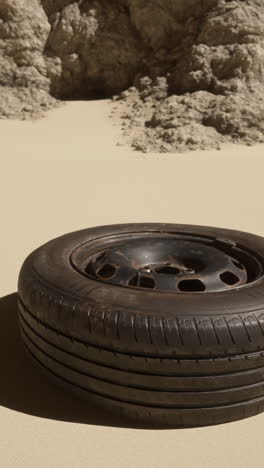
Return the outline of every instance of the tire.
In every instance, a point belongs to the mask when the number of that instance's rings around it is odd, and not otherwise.
[[[175,427],[184,427],[217,424],[253,415],[263,410],[264,392],[264,277],[262,271],[264,263],[264,239],[258,236],[233,230],[196,226],[165,224],[132,224],[96,227],[68,234],[47,243],[30,254],[21,268],[18,284],[19,318],[22,338],[27,352],[56,382],[83,397],[91,399],[103,406],[148,424]],[[100,280],[92,275],[90,266],[86,275],[80,266],[88,257],[106,246],[109,252],[117,243],[120,252],[125,239],[138,241],[141,237],[147,237],[149,246],[152,238],[163,239],[178,237],[197,243],[203,238],[203,243],[218,249],[225,260],[229,254],[242,285],[220,284],[218,271],[215,283],[205,276],[205,284],[219,289],[211,291],[182,291],[178,294],[167,289],[160,291],[136,284],[131,287],[115,284],[110,280]],[[238,266],[244,258],[246,267]]]

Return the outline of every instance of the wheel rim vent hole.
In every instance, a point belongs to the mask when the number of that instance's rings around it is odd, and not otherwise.
[[[233,273],[229,271],[223,272],[220,276],[222,282],[230,286],[237,284],[239,282],[239,278]]]
[[[177,268],[169,265],[166,265],[159,267],[155,269],[155,272],[159,274],[176,275],[180,273],[180,270]]]
[[[131,278],[128,284],[130,285],[128,286],[135,286],[150,289],[154,289],[156,285],[154,279],[143,275],[142,276],[136,275],[135,276]]]
[[[197,279],[187,279],[179,282],[178,287],[180,291],[185,292],[200,292],[205,291],[206,288],[204,283],[201,280]]]
[[[103,267],[98,270],[97,275],[101,277],[102,278],[106,278],[104,279],[110,278],[114,276],[116,272],[116,267],[110,264],[105,264]]]

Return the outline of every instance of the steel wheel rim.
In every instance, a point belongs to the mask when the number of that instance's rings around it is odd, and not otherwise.
[[[76,248],[70,258],[73,267],[82,275],[99,282],[125,288],[136,289],[144,291],[150,290],[159,293],[167,292],[184,293],[214,293],[238,289],[258,280],[263,276],[264,266],[263,259],[253,252],[228,239],[223,239],[183,233],[149,232],[139,232],[131,234],[117,234],[113,236],[105,236],[93,242],[87,242]]]

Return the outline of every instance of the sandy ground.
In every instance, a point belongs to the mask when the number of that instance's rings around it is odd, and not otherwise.
[[[0,183],[1,229],[0,253],[2,277],[0,288],[0,364],[1,374],[0,397],[0,442],[1,464],[2,468],[77,468],[87,466],[94,468],[192,468],[262,468],[264,414],[243,421],[207,428],[180,430],[143,430],[126,427],[103,413],[53,387],[25,357],[18,335],[16,316],[16,284],[20,265],[29,252],[46,241],[64,233],[95,225],[129,222],[171,222],[214,225],[245,230],[264,236],[263,201],[264,146],[246,147],[228,146],[222,151],[198,152],[181,155],[140,154],[114,144],[120,129],[108,119],[109,105],[108,101],[90,102],[73,102],[50,112],[46,119],[34,122],[0,121],[1,161]]]

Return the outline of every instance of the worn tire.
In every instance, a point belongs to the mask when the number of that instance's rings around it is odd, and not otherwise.
[[[176,294],[131,288],[123,288],[112,284],[102,283],[82,275],[74,268],[70,260],[70,254],[79,246],[91,242],[99,244],[104,238],[126,233],[132,236],[139,232],[179,233],[206,236],[211,239],[227,239],[235,245],[240,245],[255,253],[261,263],[264,256],[264,238],[239,231],[205,227],[167,224],[129,224],[97,227],[71,233],[51,241],[34,251],[25,261],[20,272],[18,285],[20,326],[23,340],[28,353],[59,383],[79,395],[90,398],[108,408],[145,423],[172,427],[216,424],[246,417],[263,411],[264,399],[264,276],[242,287],[208,294]]]

